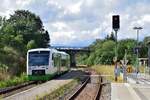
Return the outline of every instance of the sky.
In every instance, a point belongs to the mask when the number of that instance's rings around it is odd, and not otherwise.
[[[136,31],[132,29],[136,26],[140,26],[144,28],[140,31],[140,33],[139,37],[141,41],[147,36],[150,36],[150,11],[149,7],[150,3],[150,0],[1,0],[0,7],[0,16],[4,16],[8,19],[11,14],[13,14],[15,10],[21,9],[28,10],[34,13],[39,16],[43,22],[44,28],[49,32],[51,40],[50,43],[51,45],[60,46],[79,46],[79,47],[91,45],[90,44],[97,39],[103,39],[113,31],[112,28],[112,15],[120,15],[120,29],[118,32],[118,37],[119,41],[121,39],[132,38],[136,39]]]

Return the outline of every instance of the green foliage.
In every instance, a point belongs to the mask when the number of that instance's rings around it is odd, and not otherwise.
[[[128,59],[130,64],[134,64],[134,61],[136,60],[134,60],[136,56],[135,55],[133,51],[134,47],[136,47],[136,41],[132,39],[126,39],[124,40],[120,40],[118,43],[118,59],[121,59],[119,60],[123,59],[125,52],[126,49],[127,53],[127,59]]]
[[[114,52],[115,42],[111,40],[104,41],[106,40],[102,41],[98,40],[100,41],[95,42],[94,45],[91,46],[91,47],[93,50],[90,55],[87,59],[88,60],[86,60],[88,65],[100,64],[111,63],[114,56]]]
[[[115,37],[114,33],[112,31],[111,34],[106,36],[106,40],[110,40],[115,41],[116,40]]]
[[[150,36],[144,38],[144,43],[146,46],[150,45]]]
[[[27,10],[18,10],[12,15],[10,15],[10,18],[6,20],[5,18],[1,17],[0,18],[0,58],[0,64],[6,65],[7,66],[9,70],[8,71],[15,75],[25,71],[25,66],[26,53],[28,49],[37,48],[47,47],[50,39],[49,40],[49,35],[47,31],[45,30],[44,29],[43,24],[39,16],[38,16],[31,12]],[[9,59],[9,63],[8,61]]]
[[[48,100],[53,99],[54,100],[59,98],[60,97],[66,95],[64,94],[68,92],[69,93],[74,87],[75,89],[75,87],[78,83],[79,85],[80,79],[73,79],[72,81],[60,87],[49,94],[44,94],[43,97],[37,96],[36,100],[46,100],[44,99]]]
[[[97,40],[92,44],[89,46],[91,50],[91,54],[90,52],[89,56],[85,55],[80,55],[78,58],[79,65],[80,64],[96,65],[99,64],[113,64],[113,59],[115,56],[115,41],[112,39],[106,37],[106,39],[102,40]],[[117,46],[118,44],[118,58],[119,60],[123,59],[125,54],[125,49],[127,52],[127,58],[129,61],[128,65],[129,64],[133,64],[134,66],[136,59],[136,55],[133,50],[136,46],[137,41],[132,39],[126,39],[118,41]],[[143,44],[143,43],[144,42],[140,43],[139,44],[141,48],[139,53],[139,57],[147,57],[147,50]]]
[[[32,49],[37,47],[35,42],[36,41],[33,40],[29,41],[27,45],[27,49]]]
[[[4,87],[14,86],[28,81],[28,80],[27,76],[23,73],[20,77],[14,77],[11,79],[3,81],[0,81],[0,88],[6,88]]]

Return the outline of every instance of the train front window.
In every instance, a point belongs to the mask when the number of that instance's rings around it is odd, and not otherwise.
[[[30,52],[29,55],[29,66],[37,66],[48,65],[49,63],[49,53],[51,52],[47,51],[36,51],[34,52]]]

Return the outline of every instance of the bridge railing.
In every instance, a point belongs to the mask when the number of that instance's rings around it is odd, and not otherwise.
[[[51,48],[54,48],[60,50],[90,50],[90,48],[88,47],[75,47],[67,46],[69,47],[65,46],[51,46]]]

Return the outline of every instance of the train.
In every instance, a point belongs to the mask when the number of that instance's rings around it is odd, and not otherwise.
[[[60,74],[70,70],[70,59],[69,61],[70,57],[69,54],[65,53],[67,52],[62,52],[52,48],[35,48],[37,49],[32,49],[28,50],[27,55],[27,65],[26,63],[27,67],[26,66],[27,70],[27,75],[29,80],[32,81],[45,81],[49,80],[53,77]]]

